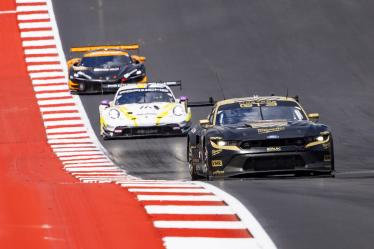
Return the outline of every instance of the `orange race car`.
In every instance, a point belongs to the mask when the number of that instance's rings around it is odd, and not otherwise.
[[[131,45],[111,45],[97,46],[75,47],[69,50],[73,53],[84,53],[81,58],[73,58],[68,61],[69,80],[68,85],[72,93],[93,93],[116,92],[121,85],[125,83],[142,83],[147,82],[146,70],[144,65],[145,57],[137,55],[133,55],[128,52],[131,50],[139,50],[139,44],[133,44]]]

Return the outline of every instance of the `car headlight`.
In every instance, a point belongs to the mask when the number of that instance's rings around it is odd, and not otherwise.
[[[174,115],[179,116],[183,115],[184,113],[184,111],[182,107],[181,106],[178,106],[174,107],[173,111]]]
[[[219,140],[218,142],[217,140],[217,145],[220,146],[238,146],[239,142],[238,141],[230,140]]]
[[[119,118],[120,114],[119,111],[115,110],[117,109],[113,109],[109,111],[109,117],[113,119],[115,119]]]

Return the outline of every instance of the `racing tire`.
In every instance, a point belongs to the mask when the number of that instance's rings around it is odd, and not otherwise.
[[[213,179],[213,175],[210,163],[209,155],[208,150],[206,146],[204,146],[203,160],[204,166],[205,168],[206,166],[206,174],[205,176],[207,181],[212,181]]]
[[[196,164],[194,163],[193,162],[192,150],[190,144],[188,143],[187,151],[188,155],[187,153],[188,158],[187,159],[188,161],[189,171],[191,178],[192,181],[197,180],[199,177],[196,172]]]

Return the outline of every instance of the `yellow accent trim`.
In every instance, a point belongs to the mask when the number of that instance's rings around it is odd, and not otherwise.
[[[189,122],[190,121],[192,117],[192,113],[189,107],[187,113],[185,120],[187,122]]]
[[[140,83],[136,84],[136,87],[139,88],[146,88],[147,86],[147,84],[145,83]]]
[[[124,116],[130,120],[132,120],[134,124],[135,127],[138,127],[137,118],[135,115],[129,113],[127,108],[124,106],[120,107],[119,106],[119,111],[124,114]]]
[[[146,76],[138,83],[147,83],[148,81],[148,77]]]
[[[156,125],[158,126],[160,123],[161,119],[167,116],[171,110],[175,107],[175,103],[169,103],[162,107],[163,111],[159,114],[157,115],[156,120]]]
[[[225,150],[240,151],[240,148],[237,146],[220,146],[214,142],[212,141],[210,141],[211,144],[214,149]]]
[[[107,124],[104,119],[104,118],[100,116],[100,134],[104,133],[103,132],[103,127],[106,126],[107,126]]]
[[[92,51],[94,52],[89,52],[84,55],[84,57],[94,57],[111,56],[128,56],[128,54],[127,52],[119,51]]]
[[[146,57],[137,55],[131,55],[131,58],[138,61],[143,62],[147,61],[146,60]]]
[[[94,50],[114,49],[129,50],[136,50],[140,48],[139,44],[130,44],[128,45],[107,45],[91,46],[73,47],[69,50],[72,52],[86,52]]]
[[[330,140],[330,136],[327,136],[329,137],[325,140],[321,141],[317,141],[309,143],[306,145],[305,144],[305,148],[307,148],[323,144],[328,143]]]

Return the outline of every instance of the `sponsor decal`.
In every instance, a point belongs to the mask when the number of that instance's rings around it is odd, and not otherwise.
[[[223,175],[224,173],[224,171],[220,170],[216,170],[218,171],[213,171],[213,175]]]
[[[219,167],[223,165],[222,160],[212,160],[212,167]]]
[[[258,134],[264,134],[268,133],[277,132],[284,130],[285,130],[285,127],[273,127],[271,128],[260,128],[256,131],[258,131]]]
[[[267,152],[277,152],[281,151],[281,147],[268,147],[267,150]]]
[[[277,135],[269,135],[265,138],[270,139],[277,139],[280,137]]]
[[[94,72],[104,72],[115,71],[119,71],[120,68],[118,67],[114,68],[94,68]]]
[[[212,155],[214,156],[219,154],[223,151],[220,149],[216,150],[212,150]]]

